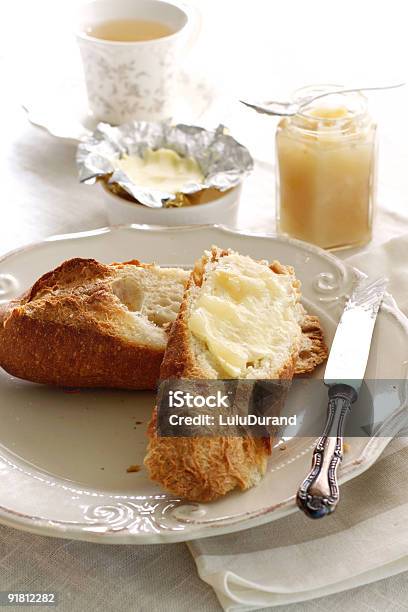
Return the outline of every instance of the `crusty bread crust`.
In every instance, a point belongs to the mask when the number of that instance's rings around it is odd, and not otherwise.
[[[148,347],[137,347],[112,335],[108,335],[97,329],[78,329],[64,324],[33,319],[17,308],[8,315],[0,336],[1,352],[0,358],[1,366],[10,374],[29,381],[66,387],[104,387],[128,389],[155,389],[164,351],[153,350]]]
[[[271,452],[271,442],[269,438],[233,437],[161,437],[157,437],[156,426],[157,411],[155,408],[149,427],[149,448],[144,462],[148,470],[150,478],[158,483],[171,493],[192,501],[208,502],[226,494],[236,488],[244,490],[260,482],[266,470],[267,459]]]
[[[165,333],[163,344],[150,346],[146,343],[139,343],[119,332],[115,322],[126,316],[126,309],[113,292],[110,284],[119,271],[133,266],[147,270],[154,267],[135,260],[121,264],[105,265],[91,259],[76,258],[65,262],[54,270],[44,275],[20,298],[3,307],[0,313],[0,365],[12,375],[35,382],[70,387],[107,387],[127,389],[155,389],[167,338]]]
[[[244,490],[258,483],[266,471],[267,459],[271,452],[271,438],[233,437],[158,437],[156,429],[157,414],[155,409],[148,431],[149,441],[147,454],[144,462],[148,470],[151,479],[158,482],[171,493],[184,497],[189,500],[205,502],[213,500],[236,488]],[[209,378],[208,372],[202,369],[198,363],[192,347],[191,336],[188,327],[189,307],[194,288],[201,286],[207,260],[205,256],[195,267],[187,284],[178,316],[172,327],[160,372],[161,380],[174,378],[201,379]],[[294,349],[293,354],[275,378],[281,379],[291,379],[295,373],[302,374],[309,372],[326,357],[326,353],[322,333],[318,320],[305,314],[301,328],[307,338],[302,347],[304,354],[302,360],[298,363],[300,347]],[[275,273],[292,275],[294,288],[300,298],[300,283],[295,279],[293,268],[284,266],[275,261],[269,266]],[[216,261],[229,252],[213,248],[210,257],[212,261]]]
[[[298,357],[297,357],[294,375],[299,376],[312,373],[317,367],[327,359],[328,353],[328,349],[325,343],[322,327],[318,317],[305,313],[301,322],[302,336],[302,341]]]

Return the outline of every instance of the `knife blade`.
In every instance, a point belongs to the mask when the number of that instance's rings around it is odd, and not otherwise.
[[[347,302],[336,331],[331,348],[324,376],[324,380],[327,385],[342,383],[352,385],[358,393],[365,372],[369,354],[372,336],[378,311],[383,298],[387,283],[386,279],[382,278],[368,284],[365,280],[358,285]]]
[[[322,436],[318,440],[314,450],[311,470],[300,486],[297,493],[297,505],[309,518],[320,518],[334,511],[339,500],[339,490],[337,480],[337,469],[343,457],[343,435],[347,415],[356,399],[364,376],[369,356],[372,337],[378,312],[383,299],[387,283],[386,279],[380,278],[373,282],[363,281],[356,287],[346,305],[336,330],[325,371],[324,382],[329,387],[328,394],[329,398],[326,422]]]

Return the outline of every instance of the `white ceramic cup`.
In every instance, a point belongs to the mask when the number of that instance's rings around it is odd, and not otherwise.
[[[97,0],[82,6],[77,27],[77,38],[82,58],[90,110],[96,119],[117,125],[134,119],[153,121],[171,118],[183,52],[187,52],[197,36],[199,29],[199,16],[197,10],[161,0]],[[104,40],[91,37],[86,32],[87,28],[112,20],[137,19],[159,22],[169,27],[173,33],[164,37],[145,41],[125,42]]]

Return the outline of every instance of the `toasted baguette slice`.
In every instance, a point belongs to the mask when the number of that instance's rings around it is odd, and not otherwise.
[[[155,389],[168,336],[168,327],[176,319],[188,273],[181,269],[163,268],[134,261],[106,265],[91,259],[74,258],[65,262],[54,270],[42,276],[26,294],[5,306],[0,314],[0,365],[12,375],[35,382],[72,387],[110,387],[128,389]]]
[[[263,326],[261,332],[271,343],[269,355],[244,365],[237,378],[260,379],[291,379],[295,373],[308,373],[326,358],[327,353],[318,319],[307,315],[300,303],[300,286],[291,267],[286,267],[275,261],[270,265],[266,262],[255,262],[230,251],[222,251],[214,247],[195,267],[188,282],[177,319],[172,327],[160,374],[162,380],[172,378],[200,379],[231,378],[231,369],[225,370],[220,360],[206,342],[195,333],[194,317],[203,301],[203,296],[223,296],[223,291],[214,282],[214,271],[220,276],[231,268],[236,272],[232,281],[237,289],[233,309],[241,302],[240,267],[244,276],[248,265],[249,275],[262,277],[266,283],[270,282],[276,295],[265,302],[261,295],[257,299],[257,286],[254,282],[254,296],[248,296],[253,309],[253,321]],[[268,456],[271,451],[271,440],[246,437],[158,437],[155,426],[157,414],[155,409],[148,431],[149,443],[145,463],[151,478],[173,493],[193,501],[211,501],[236,488],[244,490],[258,483],[265,472]],[[234,335],[236,353],[242,353],[239,344],[241,330]],[[222,326],[230,315],[226,313],[223,321],[222,308],[218,313],[217,320]],[[235,265],[234,258],[238,258],[239,266]],[[254,333],[259,333],[255,324]],[[243,342],[248,340],[244,333]]]

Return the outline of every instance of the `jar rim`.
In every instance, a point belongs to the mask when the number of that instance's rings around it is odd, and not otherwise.
[[[307,120],[311,119],[324,121],[328,125],[340,125],[342,121],[351,119],[356,120],[362,119],[367,113],[368,107],[368,101],[366,96],[360,91],[343,93],[338,91],[345,88],[345,86],[336,84],[329,84],[321,84],[304,86],[295,90],[292,95],[294,101],[298,101],[308,96],[321,94],[335,89],[336,93],[331,94],[341,97],[348,112],[347,117],[335,117],[331,118],[326,116],[312,115],[310,112],[312,105],[319,102],[319,98],[307,105],[295,115]],[[349,101],[354,101],[354,109]],[[328,95],[323,99],[328,99],[332,96]]]

